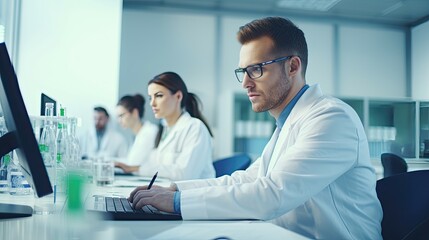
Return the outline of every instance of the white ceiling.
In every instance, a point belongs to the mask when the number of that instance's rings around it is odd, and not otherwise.
[[[327,11],[309,10],[301,10],[297,9],[280,7],[281,0],[124,0],[124,6],[133,7],[149,7],[172,9],[180,9],[202,11],[215,11],[219,12],[244,13],[276,15],[295,17],[304,17],[318,19],[325,19],[342,21],[347,20],[385,24],[406,27],[415,26],[425,21],[429,20],[429,0],[333,0],[330,1],[335,3]],[[304,1],[309,2],[305,6],[330,0],[285,0],[288,1],[300,2]]]

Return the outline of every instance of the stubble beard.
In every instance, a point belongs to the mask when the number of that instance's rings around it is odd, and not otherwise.
[[[259,103],[252,103],[252,108],[254,112],[263,112],[268,111],[281,105],[285,100],[289,94],[291,87],[292,84],[290,79],[288,79],[287,75],[283,71],[280,82],[278,80],[279,85],[269,90],[267,94],[264,94],[265,98],[266,99]]]

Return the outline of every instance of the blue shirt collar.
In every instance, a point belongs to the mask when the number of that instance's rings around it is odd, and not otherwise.
[[[296,95],[288,104],[281,113],[278,118],[276,122],[277,127],[281,129],[283,126],[287,118],[295,105],[299,99],[303,94],[309,87],[306,83]]]

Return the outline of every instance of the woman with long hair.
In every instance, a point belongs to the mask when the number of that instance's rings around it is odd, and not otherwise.
[[[152,110],[157,119],[161,119],[162,124],[155,141],[156,150],[153,151],[149,159],[145,159],[138,168],[134,167],[122,166],[125,172],[129,172],[138,171],[140,175],[146,176],[150,176],[157,172],[159,176],[168,178],[172,180],[182,180],[189,179],[210,178],[214,177],[215,173],[212,162],[212,133],[199,108],[199,100],[195,94],[188,92],[187,88],[183,80],[177,73],[171,72],[165,72],[154,77],[148,84],[148,93]]]
[[[118,102],[116,108],[116,112],[119,123],[123,128],[131,130],[135,136],[135,139],[129,151],[126,159],[120,159],[114,163],[119,167],[123,165],[139,167],[144,160],[148,159],[155,146],[155,141],[158,131],[158,127],[154,124],[148,121],[143,121],[145,100],[143,96],[139,94],[133,96],[127,95],[122,97]]]

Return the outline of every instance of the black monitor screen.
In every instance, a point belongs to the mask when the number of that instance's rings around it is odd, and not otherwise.
[[[46,103],[53,103],[54,105],[53,111],[53,115],[56,116],[56,101],[50,97],[43,93],[41,93],[41,107],[40,114],[41,116],[45,116],[45,113]]]
[[[1,79],[0,90],[0,99],[3,115],[8,132],[0,138],[0,157],[15,149],[16,151],[23,174],[32,187],[38,197],[42,197],[53,192],[45,166],[41,155],[38,146],[22,96],[19,87],[17,78],[6,47],[5,43],[0,43],[0,75]],[[0,216],[1,219],[1,211]]]

